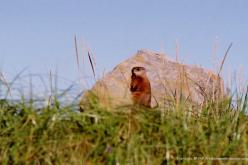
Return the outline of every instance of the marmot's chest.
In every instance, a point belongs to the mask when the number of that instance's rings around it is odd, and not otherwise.
[[[132,91],[131,89],[131,92],[143,92],[150,93],[151,91],[150,83],[147,77],[136,76],[132,76],[132,79],[131,86],[135,87],[135,90]]]

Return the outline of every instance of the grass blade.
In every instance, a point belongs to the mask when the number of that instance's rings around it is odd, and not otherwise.
[[[79,57],[78,53],[77,40],[76,36],[75,34],[74,41],[75,47],[76,55],[77,65],[79,71]]]
[[[11,90],[9,85],[6,79],[3,74],[3,73],[0,72],[0,79],[7,88],[7,96],[9,92],[10,96],[11,94]]]
[[[91,66],[94,77],[95,78],[96,78],[95,73],[94,65],[93,64],[91,56],[89,50],[88,52],[88,56]]]
[[[231,47],[232,47],[233,43],[231,43],[228,48],[221,63],[221,64],[220,68],[218,72],[218,76],[219,76],[221,72],[225,61],[229,51],[230,51]]]

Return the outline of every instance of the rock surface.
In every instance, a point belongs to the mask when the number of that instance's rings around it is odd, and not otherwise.
[[[102,79],[98,80],[91,90],[97,97],[102,105],[110,107],[126,106],[132,104],[131,95],[129,88],[132,67],[137,66],[142,66],[146,68],[148,77],[150,81],[152,90],[152,107],[158,106],[161,107],[166,107],[176,101],[182,100],[197,104],[202,104],[207,100],[221,97],[223,94],[223,80],[211,71],[195,66],[182,64],[169,59],[163,54],[140,49],[135,55],[116,66],[112,71],[104,75]],[[90,91],[84,93],[84,95],[81,101],[82,107]]]

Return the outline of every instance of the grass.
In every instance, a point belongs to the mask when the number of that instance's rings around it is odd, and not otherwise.
[[[32,97],[32,93],[27,99],[21,95],[21,98],[14,102],[7,99],[0,99],[0,164],[6,165],[13,164],[73,164],[77,165],[106,164],[133,164],[137,165],[144,164],[164,164],[247,164],[248,160],[248,120],[247,111],[248,91],[244,94],[237,93],[226,97],[220,100],[216,98],[210,99],[201,106],[196,106],[180,99],[176,99],[172,102],[170,107],[164,108],[148,109],[140,107],[121,107],[113,109],[104,107],[100,104],[98,99],[93,93],[89,98],[83,112],[80,113],[78,105],[75,105],[75,100],[70,102],[60,101],[71,88],[71,86],[59,95],[56,90],[56,82],[50,72],[50,77],[51,95],[46,105],[37,107],[37,102]],[[1,73],[0,78],[0,85],[7,87],[7,92],[0,91],[3,96],[11,95],[11,87],[21,73],[9,84]],[[92,54],[88,50],[87,53],[92,71],[95,79],[95,65],[92,59]],[[77,65],[79,68],[79,59],[76,35],[74,39],[75,44]],[[228,52],[232,45],[230,45],[222,61],[218,76],[221,71]],[[32,92],[32,82],[30,82],[30,89]]]
[[[248,118],[245,112],[247,104],[247,94],[239,98],[235,103],[230,96],[221,101],[215,102],[209,102],[201,108],[201,112],[196,115],[192,112],[196,108],[180,103],[164,111],[130,107],[124,107],[117,109],[106,109],[98,105],[97,98],[92,97],[87,108],[83,113],[76,110],[75,105],[61,105],[57,99],[53,97],[53,104],[48,105],[38,109],[33,106],[32,102],[19,101],[14,103],[4,99],[0,101],[0,164],[112,164],[190,164],[194,163],[201,164],[245,164],[248,160],[206,160],[213,158],[248,158]]]

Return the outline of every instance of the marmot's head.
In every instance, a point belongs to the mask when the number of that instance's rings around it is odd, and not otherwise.
[[[140,67],[136,66],[137,67],[133,67],[132,70],[132,75],[139,76],[146,75],[146,69],[144,67]]]

